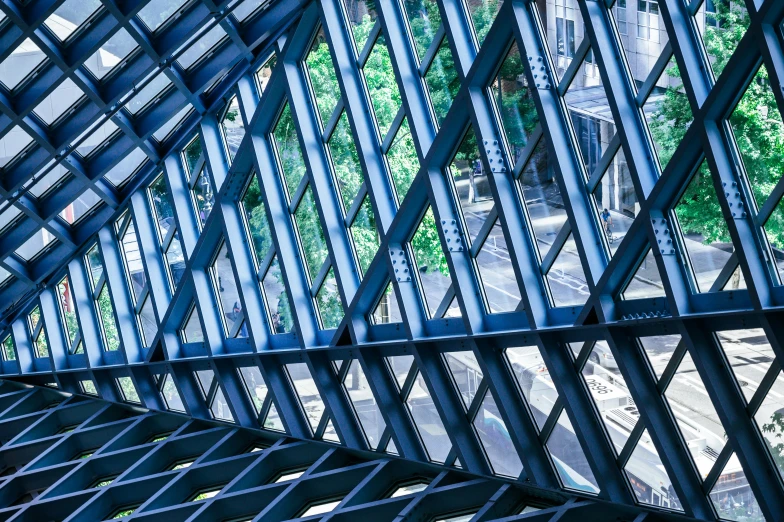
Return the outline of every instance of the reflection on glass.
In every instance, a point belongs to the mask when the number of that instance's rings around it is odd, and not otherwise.
[[[510,368],[525,399],[529,406],[538,427],[542,429],[553,408],[558,397],[558,393],[553,383],[548,370],[537,346],[510,347],[505,352]]]
[[[310,186],[304,194],[294,214],[295,222],[305,259],[306,268],[312,282],[318,274],[327,255],[327,246],[319,218],[318,211]]]
[[[683,234],[683,243],[691,263],[698,292],[710,292],[722,290],[714,287],[717,279],[734,250],[733,244],[714,187],[707,161],[705,159],[692,178],[676,206],[674,211]]]
[[[315,434],[325,410],[325,406],[308,367],[306,363],[294,363],[285,365],[287,371],[312,430]]]
[[[564,204],[545,142],[543,138],[537,145],[531,157],[525,167],[519,179],[527,211],[541,259],[546,256],[567,218]]]
[[[369,319],[372,324],[383,324],[398,323],[402,322],[402,318],[396,296],[392,287],[391,282],[388,282],[373,311],[369,316]]]
[[[357,213],[351,226],[350,231],[358,260],[360,269],[362,274],[366,273],[379,247],[380,243],[375,217],[369,198],[366,197]]]
[[[176,289],[185,272],[185,260],[179,236],[179,231],[175,231],[174,235],[165,254],[167,270],[172,286]]]
[[[438,30],[441,24],[441,20],[438,6],[435,0],[404,0],[403,4],[417,53],[421,61],[433,41]]]
[[[548,1],[544,7],[540,1],[535,4],[538,9],[540,18],[545,29],[548,48],[552,62],[556,67],[556,74],[561,77],[573,60],[577,50],[580,46],[585,35],[585,27],[577,0],[556,0]]]
[[[197,134],[182,151],[183,162],[186,168],[186,173],[189,177],[196,167],[199,160],[202,154],[202,146],[199,134]]]
[[[306,172],[306,167],[299,144],[290,106],[286,102],[273,132],[279,165],[289,198],[293,197],[300,183]]]
[[[101,202],[101,198],[91,189],[88,189],[69,204],[60,212],[59,216],[68,223],[72,225],[78,221],[87,214]]]
[[[404,119],[387,153],[387,160],[397,196],[398,203],[402,202],[419,170],[420,166],[413,138],[408,124],[408,120]]]
[[[293,319],[290,302],[283,280],[277,257],[274,257],[267,272],[264,277],[262,283],[265,301],[270,320],[271,329],[273,334],[287,333],[293,330]]]
[[[208,175],[205,168],[200,171],[191,190],[193,203],[197,218],[200,227],[203,228],[209,216],[214,204],[214,192]]]
[[[429,458],[435,462],[444,463],[452,447],[448,434],[435,406],[433,399],[421,373],[418,373],[415,382],[407,399],[406,403]]]
[[[168,192],[164,176],[160,175],[149,187],[149,194],[153,209],[160,240],[165,238],[170,227],[175,225],[173,207]]]
[[[125,29],[121,28],[105,43],[92,55],[86,60],[85,65],[95,78],[99,80],[103,79],[109,72],[122,63],[125,58],[138,47],[137,43]]]
[[[357,359],[352,359],[343,382],[343,386],[350,400],[371,449],[376,450],[386,425],[362,367]]]
[[[469,127],[449,166],[448,171],[451,175],[453,191],[471,242],[473,243],[494,203],[487,176],[479,154],[477,139],[472,127]]]
[[[428,207],[416,232],[412,238],[410,243],[414,259],[412,270],[416,267],[421,285],[421,290],[424,295],[426,307],[429,317],[435,318],[437,312],[452,283],[450,272],[440,241],[432,209]]]
[[[276,66],[277,60],[276,54],[273,53],[262,65],[256,72],[256,80],[259,93],[259,97],[263,94],[271,78],[272,72]]]
[[[532,95],[524,75],[524,65],[515,41],[508,52],[496,76],[490,86],[491,97],[499,114],[506,141],[512,155],[512,164],[516,164],[528,142],[529,137],[539,123],[539,120]]]
[[[363,71],[367,86],[370,99],[372,103],[382,141],[387,134],[402,104],[400,93],[395,78],[391,59],[385,42],[385,38],[382,34],[376,41],[364,66]]]
[[[329,46],[323,28],[321,26],[315,36],[305,62],[306,68],[322,125],[323,127],[328,122],[337,103],[340,98],[340,90],[330,54]]]
[[[316,296],[316,303],[318,310],[321,323],[323,329],[330,329],[337,328],[344,316],[344,312],[337,286],[337,282],[335,277],[333,268],[330,268],[324,281]]]
[[[27,38],[17,47],[10,54],[0,65],[0,81],[7,89],[12,90],[18,86],[38,65],[44,61],[45,55],[40,49],[31,39]]]
[[[442,124],[460,88],[460,83],[448,42],[444,38],[425,75],[425,80],[436,122],[438,126]]]
[[[444,352],[443,358],[461,397],[466,410],[470,407],[482,380],[483,375],[475,356],[471,351]]]
[[[221,308],[225,333],[227,337],[247,337],[248,333],[238,287],[233,270],[231,261],[226,243],[224,242],[219,249],[210,268],[215,292],[218,298]]]
[[[229,160],[229,163],[233,162],[235,156],[245,134],[245,130],[243,120],[239,108],[238,98],[234,95],[231,99],[221,120],[221,127]]]
[[[523,466],[516,450],[511,440],[511,436],[502,418],[492,394],[488,391],[473,422],[474,427],[481,442],[494,473],[514,478],[518,477],[523,472]]]
[[[328,142],[328,147],[332,161],[335,176],[344,207],[344,212],[348,212],[355,197],[363,182],[362,169],[360,164],[357,150],[350,129],[347,113],[343,111]]]
[[[716,459],[726,444],[726,432],[710,399],[701,378],[696,369],[690,354],[686,353],[679,366],[677,371],[665,392],[665,396],[670,405],[678,426],[700,474],[704,478],[708,475]]]
[[[578,490],[588,493],[599,493],[599,488],[594,475],[577,438],[572,424],[565,410],[561,411],[558,421],[549,437],[546,445],[554,462],[555,466],[564,488]]]

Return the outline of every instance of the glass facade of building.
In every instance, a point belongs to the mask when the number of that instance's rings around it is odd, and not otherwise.
[[[6,0],[0,14],[0,377],[139,407],[328,443],[548,489],[557,493],[706,520],[775,521],[784,511],[784,327],[784,202],[784,4],[776,0],[229,0],[90,0]],[[323,514],[341,499],[326,498],[287,518]],[[204,501],[221,489],[195,492]]]

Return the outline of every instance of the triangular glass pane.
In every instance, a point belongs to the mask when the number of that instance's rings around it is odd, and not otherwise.
[[[495,474],[516,478],[523,472],[523,465],[511,440],[510,434],[505,424],[492,394],[488,391],[473,421],[473,425],[479,438],[492,469]]]
[[[372,313],[370,314],[369,319],[372,324],[402,323],[402,317],[394,290],[390,281],[382,293]]]
[[[529,219],[541,259],[546,256],[557,236],[567,219],[565,207],[555,175],[555,171],[551,163],[547,145],[545,139],[541,139],[536,146],[519,179]]]
[[[210,410],[214,418],[230,422],[235,422],[234,418],[224,394],[222,387],[218,384],[216,391]]]
[[[208,175],[204,167],[199,174],[192,189],[192,196],[198,224],[200,228],[204,227],[214,205],[214,192]]]
[[[490,87],[491,96],[500,117],[503,133],[512,156],[512,164],[516,164],[527,144],[529,137],[539,123],[539,117],[535,106],[533,97],[524,74],[524,65],[516,43],[514,42],[501,65],[499,70]]]
[[[330,329],[337,328],[344,316],[344,312],[339,293],[338,294],[337,284],[333,268],[330,268],[328,273],[323,283],[316,296],[316,302],[322,327],[324,329]]]
[[[350,27],[357,51],[357,53],[361,53],[374,26],[377,18],[377,14],[375,10],[375,4],[372,0],[368,1],[364,0],[352,0],[344,2],[346,10],[347,21]]]
[[[763,229],[773,252],[773,260],[776,265],[780,281],[784,281],[784,198],[782,198],[773,210],[763,226]]]
[[[682,507],[671,480],[646,429],[637,443],[624,468],[625,473],[638,502],[640,503],[682,511]]]
[[[543,358],[537,346],[512,347],[508,348],[504,352],[511,370],[524,397],[528,404],[539,429],[543,428],[558,398],[558,394]]]
[[[183,162],[186,168],[186,174],[190,176],[197,164],[202,154],[203,150],[199,135],[197,134],[182,151],[182,156]]]
[[[733,453],[720,475],[719,479],[710,492],[710,498],[720,519],[741,522],[761,522],[765,520],[752,490],[748,483],[745,473],[735,453]]]
[[[395,455],[399,455],[399,453],[397,449],[393,439],[391,437],[387,445],[386,452]]]
[[[449,46],[446,37],[441,43],[424,77],[431,103],[437,126],[442,124],[460,88],[460,82]]]
[[[166,265],[168,274],[173,287],[175,290],[184,275],[185,267],[185,261],[179,235],[179,231],[175,230],[170,244],[166,252]]]
[[[378,37],[363,68],[364,75],[369,95],[382,141],[386,136],[402,104],[401,98],[395,77],[391,59],[385,41],[383,34]]]
[[[462,313],[460,309],[459,304],[457,297],[453,297],[449,305],[442,316],[444,318],[457,318],[462,317]]]
[[[240,296],[240,289],[235,277],[227,244],[223,241],[210,268],[214,290],[219,302],[226,335],[230,337],[235,336],[239,330],[243,333],[242,337],[247,337],[247,329],[243,322],[245,317]]]
[[[703,479],[707,476],[726,443],[726,432],[706,391],[704,384],[695,367],[690,354],[686,353],[665,392],[665,396],[670,406],[684,440],[694,460],[698,470]]]
[[[263,424],[263,427],[270,430],[284,432],[286,431],[276,407],[273,401],[270,406],[269,410]]]
[[[452,283],[450,272],[440,241],[432,209],[428,207],[416,232],[412,238],[410,243],[414,256],[414,264],[418,273],[422,291],[429,317],[433,317]]]
[[[705,0],[695,15],[695,20],[700,33],[703,39],[710,64],[716,77],[720,76],[745,33],[750,23],[750,19],[747,11],[742,2],[736,2],[728,0]]]
[[[377,252],[380,245],[380,240],[375,217],[369,197],[366,197],[362,203],[349,229],[354,245],[361,274],[364,275],[372,262]]]
[[[593,195],[596,206],[599,211],[599,222],[603,229],[611,256],[615,253],[640,209],[635,190],[623,150],[621,148],[611,162],[594,191]]]
[[[260,413],[269,390],[268,389],[260,370],[257,366],[244,366],[239,368],[239,372],[249,397],[253,403],[256,412]]]
[[[632,299],[657,298],[666,296],[661,278],[652,249],[649,248],[646,254],[643,258],[640,264],[622,292],[621,295],[624,300]]]
[[[778,377],[754,416],[754,419],[766,442],[766,445],[781,476],[784,478],[784,411],[782,411],[782,399],[784,396],[784,374],[779,372]]]
[[[554,2],[538,2],[534,3],[542,22],[542,26],[546,28],[546,35],[547,45],[552,62],[555,67],[557,75],[561,77],[573,60],[582,42],[584,35],[584,25],[582,16],[577,2],[569,0]]]
[[[386,425],[374,395],[370,387],[365,372],[357,359],[352,359],[343,382],[343,386],[354,408],[355,413],[364,432],[371,449],[376,449],[385,430]]]
[[[584,304],[590,294],[580,258],[573,236],[571,232],[547,274],[547,281],[551,294],[554,306],[576,306]]]
[[[238,97],[234,95],[231,99],[221,121],[221,126],[227,154],[229,159],[229,163],[233,162],[235,156],[245,134],[245,129],[239,107]]]
[[[571,422],[565,410],[562,410],[557,422],[546,444],[564,488],[583,491],[589,493],[599,493],[599,487],[574,430]]]
[[[294,325],[292,311],[287,291],[283,282],[283,277],[278,262],[277,257],[274,257],[267,272],[262,281],[263,292],[266,306],[270,319],[271,330],[273,334],[286,333],[292,331]]]
[[[357,150],[350,129],[347,113],[343,111],[328,141],[328,148],[332,159],[333,167],[344,208],[344,212],[348,212],[355,197],[363,181],[362,168],[360,164]]]
[[[279,166],[287,191],[288,197],[291,198],[296,192],[302,179],[306,173],[306,165],[301,151],[290,105],[286,102],[273,132]]]
[[[673,335],[667,335],[643,337],[639,338],[640,343],[654,372],[656,379],[660,378],[667,367],[676,349],[681,341],[681,337],[678,333]]]
[[[482,380],[483,374],[473,352],[469,351],[459,351],[457,352],[445,352],[443,356],[454,383],[461,397],[466,410],[470,407]]]
[[[311,427],[314,432],[317,430],[321,419],[326,409],[309,369],[306,363],[294,363],[286,365],[286,369]]]
[[[420,167],[419,161],[414,141],[408,124],[408,120],[404,119],[386,155],[387,161],[397,197],[398,203],[402,202],[410,187]]]
[[[341,443],[340,439],[336,431],[331,419],[327,423],[322,439],[330,442]]]
[[[470,0],[466,2],[468,8],[477,40],[480,46],[484,41],[495,19],[498,12],[502,6],[503,0]]]
[[[305,63],[318,112],[323,126],[330,119],[340,97],[340,90],[330,54],[329,45],[323,27],[320,27],[315,36]]]
[[[683,80],[675,58],[673,55],[658,81],[656,86],[647,99],[643,107],[643,111],[649,128],[662,171],[664,171],[678,146],[682,140],[694,119],[690,104],[683,87]]]
[[[406,17],[409,23],[409,27],[415,44],[415,48],[420,62],[432,43],[441,24],[440,12],[436,3],[428,0],[405,0],[403,4]]]
[[[595,404],[599,415],[618,455],[625,446],[630,434],[639,419],[639,413],[620,372],[614,356],[607,342],[599,339],[595,344],[582,370],[581,374]]]
[[[763,329],[759,328],[754,329],[730,330],[716,332],[716,336],[734,373],[738,385],[742,391],[746,401],[750,402],[775,358],[773,350]],[[784,396],[777,397],[780,401]]]
[[[616,129],[605,89],[600,76],[597,62],[594,58],[590,49],[580,69],[572,81],[564,97],[568,108],[586,173],[590,176],[599,164],[604,153],[616,133]]]
[[[311,282],[316,278],[327,256],[327,246],[320,220],[317,206],[311,188],[308,186],[294,214],[294,220],[299,236],[301,246],[304,253],[305,263]]]
[[[172,377],[167,373],[165,373],[156,378],[157,385],[167,409],[179,412],[184,412],[186,411],[180,395]]]
[[[674,210],[683,235],[683,243],[690,259],[698,293],[718,291],[714,284],[734,250],[733,244],[714,187],[711,172],[706,161],[703,161],[678,202]]]
[[[196,307],[194,303],[180,331],[181,338],[184,343],[201,342],[205,341],[203,331]]]
[[[775,99],[766,67],[762,65],[750,83],[748,88],[731,115],[729,120],[751,188],[759,207],[763,205],[784,173],[782,166],[784,162],[784,125]],[[765,227],[773,228],[772,224]],[[776,226],[776,232],[781,229]]]
[[[406,403],[424,446],[431,460],[440,463],[444,463],[452,447],[451,442],[445,427],[438,413],[431,394],[420,372],[408,397]]]
[[[739,265],[734,271],[732,275],[725,284],[722,288],[723,291],[742,290],[747,289],[744,275]]]
[[[100,291],[96,302],[101,325],[103,330],[104,349],[108,351],[114,351],[120,348],[120,342],[114,312],[114,307],[108,291],[108,285],[104,284]]]
[[[473,128],[469,127],[447,170],[451,175],[453,190],[471,243],[473,243],[494,203],[487,178],[487,174],[481,161],[476,138]]]
[[[69,347],[72,345],[80,331],[77,319],[75,304],[73,293],[69,278],[66,275],[57,286],[57,294],[62,318],[68,340]]]
[[[487,311],[491,313],[511,312],[517,310],[521,302],[521,294],[512,263],[510,254],[507,248],[505,237],[499,220],[497,219],[475,259],[479,277],[484,291]]]
[[[410,372],[410,370],[414,362],[414,355],[400,355],[398,356],[391,356],[386,358],[390,370],[393,375],[398,386],[401,390]]]

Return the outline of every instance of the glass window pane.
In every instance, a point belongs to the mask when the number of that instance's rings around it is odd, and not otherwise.
[[[163,92],[166,88],[172,84],[171,80],[164,73],[160,73],[148,83],[126,104],[126,108],[132,115],[136,115],[150,104],[154,102],[156,97]]]
[[[440,241],[432,210],[429,206],[419,226],[410,243],[414,258],[414,265],[418,271],[421,284],[421,290],[424,295],[426,308],[429,316],[433,318],[452,283],[450,272]]]
[[[66,78],[56,87],[54,91],[35,107],[34,111],[39,118],[47,124],[50,125],[68,110],[77,105],[84,94],[81,90],[70,78]],[[77,2],[80,0],[72,0]]]
[[[521,308],[521,294],[503,232],[499,221],[497,219],[475,259],[478,272],[485,296],[485,302],[486,310],[491,313],[511,312]]]
[[[202,168],[191,191],[198,224],[203,229],[214,205],[214,193],[210,179],[206,172],[206,168]]]
[[[343,381],[343,386],[352,404],[357,417],[368,441],[369,447],[375,451],[384,432],[386,425],[362,367],[357,359],[352,359],[347,373]]]
[[[750,402],[761,383],[775,357],[773,350],[763,329],[756,328],[754,329],[732,330],[716,332],[716,336],[722,348],[734,374],[738,385],[747,401]]]
[[[437,411],[432,397],[422,375],[418,373],[415,383],[407,399],[406,403],[424,446],[431,460],[442,464],[446,459],[452,447],[450,439],[442,421]]]
[[[523,472],[523,465],[513,444],[508,430],[502,418],[492,394],[488,391],[473,422],[474,427],[481,442],[494,473],[514,478],[518,477]]]
[[[482,44],[491,27],[502,4],[502,0],[468,0],[467,4],[477,39],[480,45]]]
[[[95,78],[100,80],[116,67],[121,64],[126,57],[138,47],[137,43],[126,30],[121,28],[91,56],[86,60],[85,65]]]
[[[256,80],[260,97],[264,92],[271,78],[272,72],[277,63],[277,56],[273,53],[261,66],[256,73]]]
[[[570,233],[561,250],[547,273],[547,282],[550,289],[553,305],[557,307],[562,306],[578,306],[584,304],[590,295],[582,264],[573,235]]]
[[[104,176],[104,178],[117,188],[121,188],[135,173],[139,171],[148,158],[145,152],[141,148],[137,148],[128,154]]]
[[[39,229],[27,240],[18,248],[13,252],[19,257],[25,261],[29,261],[36,257],[40,253],[51,243],[56,239],[47,229]]]
[[[414,141],[408,124],[408,120],[404,119],[387,153],[387,161],[397,197],[398,203],[402,202],[410,187],[420,167],[419,161]]]
[[[578,490],[588,493],[599,493],[599,488],[594,475],[577,438],[572,424],[565,410],[562,410],[557,422],[547,442],[547,448],[550,453],[564,488]]]
[[[105,350],[110,351],[116,350],[120,347],[120,343],[117,326],[115,320],[114,308],[109,294],[108,285],[104,284],[97,298],[96,303],[98,313],[103,331],[104,345]]]
[[[198,133],[189,144],[183,150],[183,161],[186,168],[186,174],[190,175],[194,170],[202,154],[202,145]]]
[[[636,299],[662,297],[666,296],[662,281],[652,249],[648,249],[646,254],[641,261],[632,278],[622,292],[622,299]]]
[[[269,225],[258,179],[255,173],[251,173],[251,180],[242,199],[241,205],[252,240],[253,248],[257,263],[261,263],[264,261],[272,247],[272,242]]]
[[[290,302],[283,280],[277,257],[274,257],[267,272],[264,277],[262,283],[264,294],[265,302],[270,318],[271,329],[273,334],[286,333],[293,331],[293,319]]]
[[[379,131],[382,139],[386,136],[402,104],[400,93],[395,78],[391,59],[385,42],[385,38],[382,34],[376,41],[363,68],[364,75]]]
[[[153,307],[152,300],[149,296],[143,304],[138,316],[138,320],[141,328],[140,329],[142,333],[142,340],[145,347],[151,347],[153,341],[158,332],[158,326]]]
[[[174,289],[176,289],[184,274],[185,268],[185,260],[179,236],[179,231],[175,231],[174,235],[166,252],[166,265],[169,276]]]
[[[3,360],[8,361],[16,360],[15,346],[12,338],[9,334],[2,342],[2,356]]]
[[[340,90],[330,54],[329,46],[323,28],[319,28],[315,36],[308,55],[305,61],[306,68],[322,125],[328,122],[340,97]]]
[[[402,323],[402,317],[396,297],[390,281],[382,293],[369,319],[372,324],[379,324]]]
[[[229,253],[226,243],[224,242],[219,249],[211,266],[214,290],[220,304],[222,313],[225,332],[227,337],[233,337],[239,334],[243,337],[247,337],[247,329],[244,319],[244,314],[239,294],[239,289],[235,278]]]
[[[66,275],[57,286],[57,293],[59,301],[59,306],[69,346],[73,344],[80,332],[77,318],[74,298],[70,281]]]
[[[750,22],[749,15],[743,3],[720,0],[709,3],[712,9],[706,9],[707,2],[703,2],[695,16],[696,23],[703,39],[709,62],[716,77],[720,76],[749,26]]]
[[[445,38],[441,44],[425,76],[425,80],[437,125],[441,125],[450,107],[460,88],[460,83],[450,49]]]
[[[306,363],[286,364],[286,369],[311,427],[314,433],[318,427],[325,410],[325,406],[308,367]]]
[[[138,300],[146,283],[146,274],[145,274],[137,236],[133,219],[126,214],[127,226],[124,232],[121,236],[120,244],[121,250],[125,264],[129,285],[135,302]]]
[[[350,129],[347,113],[343,111],[328,142],[328,146],[337,183],[344,207],[344,213],[348,211],[363,182],[363,173],[358,154]]]
[[[124,401],[134,403],[140,404],[141,400],[131,378],[129,377],[118,377],[117,380],[118,387],[122,396]]]
[[[239,108],[239,104],[237,96],[231,97],[231,99],[221,121],[221,127],[229,160],[229,163],[233,162],[235,156],[245,134],[245,130],[243,120]]]
[[[543,358],[537,346],[512,347],[505,350],[509,366],[525,399],[529,405],[535,421],[539,429],[543,428],[558,398],[558,393],[553,383]]]
[[[77,31],[88,18],[102,6],[100,0],[67,0],[50,15],[44,23],[47,27],[60,41],[64,41]]]
[[[355,217],[350,229],[351,235],[362,274],[366,273],[380,246],[380,240],[375,219],[375,215],[371,206],[370,199],[366,197]]]
[[[394,377],[399,389],[402,389],[405,382],[409,374],[414,361],[414,355],[400,355],[398,356],[391,356],[386,358],[390,371]]]
[[[295,222],[304,255],[306,268],[312,282],[318,274],[327,255],[327,247],[326,242],[319,218],[318,210],[310,186],[305,192],[295,212]]]
[[[765,518],[761,511],[744,471],[734,451],[718,478],[710,493],[710,498],[719,517],[723,520],[729,520],[741,522],[762,522]]]
[[[440,15],[436,1],[432,0],[405,0],[403,4],[415,45],[416,51],[420,60],[422,59],[433,41],[441,23]]]
[[[330,268],[321,287],[316,296],[316,301],[322,328],[327,329],[337,328],[340,324],[344,316],[344,312],[337,286],[337,282],[335,277],[333,268]]]
[[[642,435],[625,466],[624,470],[631,486],[639,503],[679,510],[683,510],[671,480],[651,439],[646,429]]]
[[[172,377],[167,373],[160,378],[156,379],[158,383],[158,386],[167,409],[179,412],[185,412],[185,407]]]
[[[471,244],[473,243],[494,203],[487,176],[479,154],[477,139],[472,127],[469,127],[449,166],[448,171],[451,176],[454,196],[457,201]]]
[[[164,239],[170,227],[175,225],[173,207],[170,200],[166,183],[163,175],[161,175],[148,187],[160,240]]]
[[[346,11],[347,21],[354,39],[356,49],[358,54],[362,51],[367,41],[369,34],[374,27],[377,16],[375,9],[375,5],[373,1],[357,0],[344,1],[344,6]]]
[[[179,56],[177,63],[185,70],[189,69],[211,50],[217,46],[223,39],[227,38],[227,34],[220,25],[216,25],[202,36],[192,45]]]
[[[152,4],[148,4],[138,12],[138,16],[150,31],[155,31],[170,18],[185,4],[187,0],[160,0]]]
[[[268,389],[260,370],[257,366],[247,366],[238,368],[249,396],[251,399],[257,412],[260,413],[265,399],[267,395]]]
[[[295,194],[300,183],[306,172],[306,165],[299,144],[292,113],[289,104],[286,102],[273,132],[279,165],[289,198]]]
[[[483,375],[475,356],[472,351],[456,351],[444,353],[443,358],[461,397],[466,410],[470,407],[482,380]]]
[[[0,81],[11,91],[20,84],[38,65],[44,61],[45,55],[35,43],[31,39],[27,38],[17,47],[10,54],[0,65]]]
[[[198,312],[194,303],[180,331],[181,337],[184,343],[203,342],[204,340],[204,336]]]
[[[101,197],[96,194],[92,189],[88,189],[65,207],[58,215],[69,224],[73,225],[82,218],[86,216],[92,210],[102,202]]]
[[[667,335],[644,337],[640,337],[639,340],[647,356],[656,378],[660,378],[670,361],[676,349],[681,341],[681,335]]]

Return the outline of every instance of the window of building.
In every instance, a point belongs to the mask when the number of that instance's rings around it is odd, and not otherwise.
[[[623,35],[627,35],[627,0],[617,0],[615,8],[616,20],[618,28],[619,33]]]
[[[659,29],[660,25],[658,0],[638,0],[637,27],[637,37],[643,39],[649,40],[653,42],[659,42]]]

